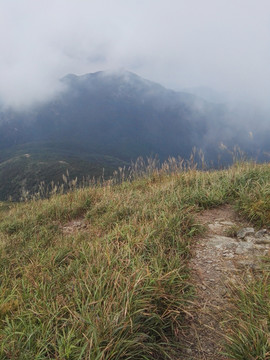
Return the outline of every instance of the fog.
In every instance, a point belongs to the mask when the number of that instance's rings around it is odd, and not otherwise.
[[[88,0],[10,0],[0,0],[0,100],[3,105],[24,106],[48,99],[61,89],[59,79],[69,73],[81,74],[103,70],[123,68],[146,78],[160,83],[169,88],[177,90],[200,87],[207,87],[226,95],[226,99],[237,101],[246,101],[265,106],[269,103],[270,85],[270,2],[266,0],[165,0]]]

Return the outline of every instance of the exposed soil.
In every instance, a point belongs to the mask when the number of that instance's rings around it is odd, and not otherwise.
[[[76,233],[82,230],[87,228],[87,226],[85,223],[83,218],[81,218],[79,219],[73,220],[60,227],[64,235],[65,234],[67,235],[71,234]]]
[[[231,206],[226,205],[219,208],[204,211],[198,215],[198,222],[206,226],[207,230],[205,236],[197,239],[192,249],[193,255],[190,263],[192,274],[192,280],[196,293],[196,298],[195,302],[191,304],[189,311],[189,322],[183,340],[185,348],[185,353],[178,359],[193,360],[230,360],[221,354],[222,350],[222,343],[224,339],[222,327],[222,316],[228,307],[228,284],[240,280],[244,270],[252,271],[259,266],[259,258],[269,251],[269,235],[265,234],[260,238],[253,229],[254,233],[250,232],[243,238],[228,236],[235,229],[242,229],[250,226],[239,218]]]

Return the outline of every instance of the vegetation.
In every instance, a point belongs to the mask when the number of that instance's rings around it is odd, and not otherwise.
[[[115,178],[102,185],[71,191],[64,195],[55,194],[50,199],[29,201],[24,203],[0,205],[0,359],[92,359],[96,360],[143,359],[172,359],[179,349],[182,329],[186,326],[185,319],[187,305],[194,294],[189,282],[188,261],[190,257],[190,247],[195,238],[203,229],[195,220],[196,213],[203,209],[214,207],[230,202],[234,203],[241,214],[258,226],[270,226],[270,166],[250,163],[237,163],[229,169],[217,171],[199,171],[190,165],[187,169],[181,162],[171,159],[158,170],[151,161],[141,172],[142,167],[135,166],[131,177],[122,182],[125,177],[121,169]],[[238,290],[232,292],[232,309],[226,322],[227,334],[227,350],[232,359],[269,359],[269,318],[270,284],[266,266],[264,270]]]
[[[226,335],[226,345],[227,353],[232,359],[243,360],[261,360],[270,359],[270,299],[269,258],[264,260],[269,264],[260,274],[245,276],[241,282],[231,288],[231,296],[232,304],[226,315],[226,319],[228,322],[228,331]]]
[[[83,148],[77,147],[64,143],[52,144],[54,143],[40,143],[36,144],[31,144],[19,145],[10,149],[1,151],[0,158],[0,201],[4,201],[10,199],[14,201],[18,201],[23,197],[38,193],[42,189],[43,195],[60,184],[64,185],[63,178],[63,174],[69,173],[68,179],[73,179],[77,178],[77,183],[87,182],[88,179],[99,178],[103,176],[108,177],[120,166],[122,167],[126,164],[119,159],[104,155],[88,154]],[[104,174],[104,167],[106,170]]]

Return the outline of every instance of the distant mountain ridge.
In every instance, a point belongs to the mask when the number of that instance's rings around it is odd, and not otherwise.
[[[11,110],[0,112],[0,148],[2,154],[10,154],[0,157],[2,162],[18,153],[18,149],[24,148],[26,153],[30,147],[33,155],[38,152],[38,158],[45,160],[49,149],[55,160],[68,163],[72,156],[76,158],[78,163],[82,161],[81,175],[93,175],[85,163],[86,162],[95,167],[95,155],[99,156],[98,169],[102,167],[102,156],[104,160],[104,168],[108,165],[105,157],[110,157],[110,161],[116,167],[140,156],[149,156],[158,154],[161,159],[173,156],[189,157],[193,147],[202,148],[207,159],[217,162],[219,154],[219,144],[223,143],[229,147],[238,145],[249,154],[262,154],[262,151],[270,151],[265,131],[258,131],[255,125],[251,130],[252,119],[248,119],[249,114],[245,115],[246,119],[238,124],[239,112],[229,109],[226,105],[210,103],[192,94],[170,90],[158,84],[142,78],[132,72],[121,71],[117,72],[100,72],[78,76],[71,73],[60,80],[65,89],[52,100],[23,112]],[[9,171],[1,170],[0,166],[0,177],[10,180]],[[251,131],[254,135],[251,139],[248,135]],[[63,159],[63,153],[69,154]],[[224,159],[228,162],[228,154]],[[36,182],[42,178],[38,176]],[[29,173],[24,175],[30,177]]]

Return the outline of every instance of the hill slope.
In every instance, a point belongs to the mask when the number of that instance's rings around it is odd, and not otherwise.
[[[160,172],[152,169],[152,173],[138,178],[131,182],[112,186],[111,181],[104,187],[80,189],[65,195],[57,195],[48,200],[31,202],[24,204],[3,204],[0,208],[0,278],[1,282],[0,303],[0,318],[1,357],[9,359],[80,359],[168,359],[174,354],[181,358],[181,338],[188,325],[188,309],[194,292],[189,280],[189,269],[190,249],[194,236],[203,233],[203,227],[194,220],[198,211],[230,202],[237,206],[238,211],[257,226],[270,226],[269,189],[270,165],[241,164],[224,171],[201,172],[193,170],[182,171],[181,164],[174,164],[174,172],[169,174],[167,164]],[[257,272],[246,280],[247,298],[241,293],[235,303],[246,307],[238,306],[236,315],[238,320],[227,332],[233,340],[229,348],[230,356],[239,359],[267,359],[270,350],[268,341],[269,327],[267,316],[269,309],[269,277],[267,273]],[[256,284],[256,293],[250,302],[246,301]],[[254,314],[247,324],[245,314]]]
[[[118,167],[124,167],[128,163],[110,156],[85,153],[81,148],[76,148],[70,149],[69,144],[39,143],[31,143],[16,146],[1,152],[0,159],[0,201],[6,200],[10,198],[14,201],[18,201],[21,197],[25,197],[28,193],[28,197],[39,192],[46,196],[55,186],[59,187],[63,186],[67,188],[71,182],[77,179],[77,185],[88,182],[94,178],[98,179],[102,177],[109,178]],[[65,182],[62,178],[66,178]]]

